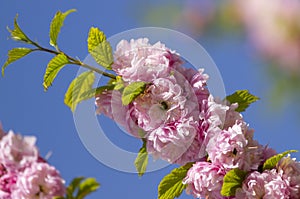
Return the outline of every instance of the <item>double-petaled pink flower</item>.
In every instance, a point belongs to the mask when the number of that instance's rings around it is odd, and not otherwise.
[[[2,138],[0,138],[0,199],[51,199],[55,196],[63,196],[65,192],[64,180],[60,176],[58,171],[39,156],[38,150],[35,144],[36,138],[32,136],[25,136],[23,137],[10,131],[6,134],[1,128],[2,134]]]
[[[129,42],[125,40],[120,41],[114,54],[115,61],[112,67],[115,72],[122,77],[125,82],[129,82],[140,81],[150,82],[154,80],[159,77],[165,77],[169,76],[170,69],[182,64],[182,62],[179,56],[173,51],[165,47],[165,45],[159,42],[153,45],[150,44],[148,38],[140,38],[142,39],[133,40],[133,39]]]
[[[53,167],[46,163],[40,163],[34,162],[31,166],[26,168],[24,172],[20,173],[16,182],[15,187],[12,192],[12,198],[25,199],[52,199],[56,196],[63,196],[65,192],[64,181],[61,177],[58,171]]]
[[[187,175],[183,181],[183,184],[186,184],[187,186],[186,190],[187,194],[191,194],[192,195],[196,198],[206,198],[221,199],[225,199],[228,197],[223,197],[220,192],[222,187],[223,179],[226,173],[225,169],[221,167],[223,166],[213,164],[209,162],[201,161],[203,162],[198,162],[193,165],[189,170],[187,174]]]

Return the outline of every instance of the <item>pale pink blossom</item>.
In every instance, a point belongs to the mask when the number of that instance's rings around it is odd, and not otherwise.
[[[294,159],[290,158],[290,156],[286,157],[285,157],[278,163],[277,168],[278,172],[281,173],[282,173],[282,178],[287,181],[288,181],[289,184],[290,198],[293,199],[299,198],[300,194],[300,162],[298,162]]]
[[[207,87],[207,82],[209,78],[209,76],[208,75],[204,73],[204,69],[202,68],[197,71],[197,70],[190,68],[186,68],[181,65],[178,65],[175,69],[174,75],[176,78],[178,83],[182,85],[185,84],[185,81],[188,81],[190,87],[193,89],[194,93],[197,97],[199,105],[201,108],[202,101],[207,99],[209,96],[209,91]],[[181,77],[183,76],[184,78]]]
[[[222,187],[223,181],[223,179],[226,173],[224,169],[222,166],[211,164],[213,163],[202,161],[204,162],[197,162],[188,170],[187,175],[183,181],[184,182],[182,183],[187,185],[186,192],[187,194],[191,194],[192,195],[196,198],[203,198],[224,199],[228,197],[221,196],[220,192]]]
[[[281,174],[277,173],[276,169],[272,169],[274,170],[266,170],[262,173],[260,173],[256,171],[253,172],[249,175],[247,177],[243,183],[242,188],[237,190],[236,194],[236,198],[239,199],[245,199],[243,198],[252,199],[262,198],[267,199],[290,199],[289,185],[288,181],[282,179]]]
[[[125,127],[126,123],[124,119],[126,117],[126,113],[128,110],[128,106],[124,106],[122,103],[121,97],[121,93],[119,91],[115,90],[108,90],[102,92],[95,97],[96,100],[95,103],[97,107],[96,113],[99,114],[103,114],[108,117],[112,119],[121,125]]]
[[[26,136],[22,137],[21,135],[15,134],[14,135],[13,131],[9,131],[1,140],[0,145],[0,161],[8,171],[14,171],[19,169],[23,169],[38,159],[38,151],[35,145],[36,139],[35,137],[31,136]]]
[[[223,165],[223,167],[227,169],[238,168],[248,171],[258,169],[263,159],[263,147],[253,140],[253,131],[247,129],[245,123],[238,123],[230,127],[226,130],[222,130],[221,132],[210,139],[207,145],[207,152],[210,159],[213,163]]]
[[[224,129],[229,129],[227,128],[231,127],[238,122],[243,122],[243,118],[242,114],[238,113],[240,112],[235,111],[238,106],[238,103],[234,103],[229,105],[228,104],[229,108],[226,112],[226,115],[223,126],[221,127]]]
[[[191,118],[187,118],[189,119],[184,119],[180,121],[171,122],[164,125],[150,132],[147,138],[147,149],[148,153],[153,155],[154,158],[160,158],[167,161],[171,163],[185,164],[185,163],[193,161],[193,159],[199,159],[199,150],[194,150],[189,151],[190,146],[195,147],[193,143],[197,134],[197,125]],[[181,158],[186,151],[190,152],[195,151],[196,154],[185,155],[185,158]],[[190,157],[192,159],[185,159]]]
[[[165,45],[159,42],[158,42],[153,45],[150,44],[148,38],[140,38],[142,39],[133,40],[133,39],[129,42],[125,40],[120,41],[114,54],[115,61],[112,67],[115,72],[122,77],[125,82],[129,82],[140,81],[151,82],[159,77],[166,77],[170,75],[170,69],[178,65],[183,64],[178,54],[165,47]]]
[[[131,112],[130,107],[132,106],[126,106],[122,104],[121,93],[117,90],[109,90],[103,92],[99,94],[95,97],[95,104],[97,108],[96,113],[99,114],[103,114],[111,119],[113,119],[119,126],[130,134],[136,137],[140,137],[139,132],[141,129],[137,126],[136,121],[134,121],[131,117]]]
[[[173,76],[169,78],[159,78],[153,81],[153,83],[145,90],[144,94],[141,95],[134,100],[132,108],[139,127],[146,131],[151,131],[157,128],[165,123],[173,122],[192,115],[195,117],[200,113],[196,111],[199,109],[197,99],[192,90],[188,86],[187,84],[185,88],[181,87],[184,86],[177,83],[177,79]]]
[[[15,188],[12,192],[12,198],[17,199],[15,198],[22,199],[53,199],[54,196],[63,196],[65,192],[64,181],[61,177],[58,171],[53,167],[46,163],[33,163],[31,166],[26,168],[23,172],[19,173]]]
[[[201,111],[199,117],[200,120],[199,125],[199,133],[198,135],[199,139],[203,139],[203,146],[201,150],[205,153],[206,148],[205,148],[211,138],[218,134],[222,131],[222,127],[224,124],[226,116],[227,111],[230,110],[228,106],[221,103],[216,102],[212,95],[210,95],[207,99],[202,101],[201,107]]]

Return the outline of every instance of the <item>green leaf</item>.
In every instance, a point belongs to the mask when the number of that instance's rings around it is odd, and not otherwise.
[[[138,175],[141,176],[145,173],[147,167],[148,161],[148,155],[146,147],[146,141],[147,140],[143,139],[143,146],[140,148],[137,158],[136,158],[134,163],[136,168],[138,172]]]
[[[224,175],[223,183],[221,191],[221,195],[224,196],[228,197],[231,196],[235,196],[236,189],[242,187],[242,184],[247,174],[248,173],[244,171],[237,168],[235,168],[226,173],[225,177]]]
[[[106,37],[104,33],[97,28],[93,27],[92,27],[89,32],[88,41],[88,51],[98,64],[102,66],[107,69],[111,70],[111,65],[113,62],[113,57],[112,48],[109,42],[107,40],[106,42]]]
[[[2,67],[2,74],[4,77],[4,71],[8,65],[17,60],[25,56],[34,50],[27,48],[13,48],[15,49],[11,49],[8,53],[8,57],[6,61]]]
[[[100,185],[94,178],[90,178],[78,177],[76,179],[75,177],[67,188],[66,195],[66,197],[56,197],[53,199],[82,199],[89,194],[97,190],[100,186]]]
[[[85,92],[81,94],[80,99],[80,101],[86,100],[91,98],[96,97],[94,96],[100,94],[104,91],[112,90],[114,89],[114,85],[104,85],[106,86],[102,86],[100,87],[94,88]]]
[[[186,187],[187,186],[182,183],[183,180],[186,176],[188,170],[192,167],[193,163],[189,163],[185,165],[175,169],[171,171],[171,173],[165,176],[160,183],[158,189],[158,199],[174,199],[175,197],[179,197],[183,191]]]
[[[82,199],[89,194],[97,190],[100,186],[100,184],[95,180],[97,179],[92,178],[88,178],[84,180],[79,186],[78,192],[76,198],[77,199]]]
[[[69,15],[71,13],[76,11],[74,8],[63,13],[60,11],[57,12],[52,20],[50,27],[50,33],[49,31],[50,41],[50,45],[51,45],[57,48],[57,39],[60,32],[61,28],[63,25],[65,19],[67,15]]]
[[[115,85],[114,89],[116,90],[120,90],[124,88],[124,83],[121,76],[116,76],[116,80],[113,82]]]
[[[125,87],[122,94],[122,101],[123,105],[127,105],[131,103],[134,99],[144,91],[146,87],[146,83],[144,82],[138,81],[140,82],[134,82]]]
[[[67,198],[72,198],[75,192],[78,188],[80,184],[84,178],[85,177],[76,177],[78,178],[74,178],[71,182],[67,188],[66,193],[67,191]]]
[[[91,27],[89,32],[88,41],[88,49],[89,53],[91,51],[101,43],[104,41],[106,41],[106,37],[104,33],[97,28],[93,27]]]
[[[231,103],[238,103],[238,108],[236,110],[237,112],[241,112],[245,111],[248,106],[252,103],[260,99],[258,97],[251,94],[250,94],[248,90],[239,90],[237,91],[231,95],[227,96],[226,99]]]
[[[282,153],[275,155],[267,159],[263,165],[263,171],[266,170],[270,170],[276,167],[277,163],[285,156],[290,153],[294,153],[298,151],[296,150],[290,150],[286,151]]]
[[[66,199],[65,197],[62,197],[62,196],[55,196],[55,197],[53,197],[53,199]],[[67,199],[69,199],[67,198]]]
[[[91,71],[87,71],[81,74],[72,81],[65,95],[65,97],[64,101],[66,105],[70,107],[70,109],[74,112],[78,103],[80,102],[81,96],[83,93],[91,89],[95,79],[95,76],[93,72]]]
[[[21,29],[17,22],[18,15],[17,14],[14,20],[14,29],[12,30],[11,31],[8,27],[8,30],[11,34],[11,38],[17,41],[21,41],[29,44],[33,44],[33,43]]]
[[[60,70],[67,64],[69,63],[69,61],[67,57],[62,53],[56,56],[49,62],[45,72],[44,77],[43,85],[45,90],[47,90],[52,84],[52,83]]]

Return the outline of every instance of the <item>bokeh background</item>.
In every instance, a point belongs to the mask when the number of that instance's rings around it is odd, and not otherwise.
[[[300,149],[299,115],[300,85],[300,2],[295,0],[264,2],[258,0],[248,1],[231,0],[225,1],[194,0],[176,1],[139,1],[135,0],[125,1],[118,0],[112,1],[104,1],[88,0],[84,1],[34,0],[21,1],[15,0],[2,0],[0,4],[0,63],[4,64],[8,49],[24,45],[11,41],[6,27],[13,27],[13,18],[19,13],[19,24],[30,37],[46,47],[49,43],[48,34],[50,21],[57,10],[65,11],[74,7],[78,11],[68,16],[59,38],[60,47],[68,53],[83,60],[87,55],[86,40],[90,26],[96,26],[102,29],[108,37],[129,29],[148,26],[156,26],[174,29],[186,34],[198,41],[208,52],[218,67],[223,78],[227,95],[239,89],[249,89],[251,93],[259,96],[261,100],[252,105],[244,114],[245,119],[255,131],[255,137],[261,144],[267,144],[280,152],[290,149]],[[75,176],[95,177],[101,184],[99,191],[90,196],[89,199],[110,198],[139,198],[150,199],[157,198],[157,187],[161,179],[175,167],[170,166],[158,171],[147,173],[141,178],[134,174],[124,173],[105,166],[92,157],[82,144],[77,133],[72,113],[63,103],[64,94],[69,84],[76,75],[78,68],[74,66],[69,66],[63,69],[48,92],[44,92],[42,84],[43,76],[47,62],[51,59],[51,55],[40,53],[33,53],[25,58],[14,63],[7,68],[5,76],[0,78],[0,120],[5,130],[11,129],[25,135],[35,135],[38,139],[38,146],[43,157],[52,152],[49,162],[58,168],[68,183]],[[115,144],[137,152],[141,144],[138,140],[120,137],[121,131],[114,127],[106,126],[110,131],[108,136]],[[300,160],[300,152],[293,155]],[[193,198],[184,194],[179,198]]]

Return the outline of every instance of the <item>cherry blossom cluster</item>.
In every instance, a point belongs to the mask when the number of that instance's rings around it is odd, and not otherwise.
[[[258,143],[253,137],[254,132],[244,120],[242,115],[236,111],[238,104],[215,98],[211,95],[207,87],[208,76],[203,69],[197,70],[185,67],[185,63],[178,54],[159,42],[151,45],[148,39],[142,38],[128,41],[123,40],[118,44],[114,56],[114,61],[112,68],[122,80],[125,86],[135,82],[147,82],[146,87],[143,92],[127,105],[122,105],[122,92],[117,89],[104,91],[96,96],[97,112],[106,115],[122,126],[128,132],[134,136],[146,140],[147,152],[155,158],[159,158],[175,164],[184,165],[193,161],[193,166],[189,169],[183,183],[187,185],[186,191],[195,197],[200,198],[258,198],[300,198],[300,163],[288,157],[282,159],[273,170],[262,170],[261,168],[265,161],[276,154],[274,150]],[[248,173],[241,188],[237,189],[235,196],[225,197],[220,194],[224,177],[228,171],[238,168]]]
[[[44,159],[40,157],[37,147],[35,146],[36,138],[31,136],[22,136],[14,133],[13,131],[5,132],[0,128],[0,199],[33,199],[37,198],[48,199],[52,199],[56,196],[63,196],[65,192],[64,180],[61,177],[58,171],[52,166],[47,163]]]

